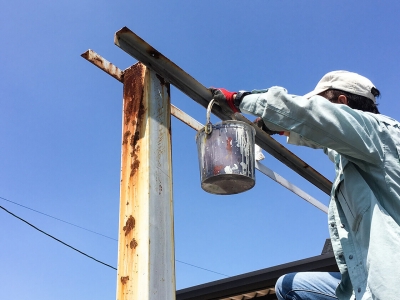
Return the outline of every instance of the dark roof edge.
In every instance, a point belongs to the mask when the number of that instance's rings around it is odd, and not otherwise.
[[[228,297],[236,294],[249,292],[270,287],[274,287],[276,280],[282,275],[293,272],[306,271],[338,271],[338,269],[333,253],[329,253],[284,264],[263,269],[211,282],[183,289],[176,291],[177,300],[190,299],[194,300],[197,299],[212,299],[224,297]]]

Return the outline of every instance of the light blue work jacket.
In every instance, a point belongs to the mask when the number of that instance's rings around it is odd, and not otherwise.
[[[339,299],[378,299],[385,300],[400,299],[400,127],[400,123],[386,116],[359,111],[342,104],[334,104],[319,95],[308,99],[298,96],[289,95],[285,89],[280,87],[272,87],[265,92],[245,96],[240,106],[241,111],[260,116],[271,130],[290,131],[289,143],[323,149],[335,165],[336,175],[332,188],[328,216],[328,224],[335,257],[343,279],[335,292]]]

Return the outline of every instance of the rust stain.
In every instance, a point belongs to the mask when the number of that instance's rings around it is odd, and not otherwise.
[[[128,143],[128,139],[131,134],[131,133],[129,130],[125,132],[123,136],[123,143],[122,143],[123,145]]]
[[[137,145],[138,140],[140,139],[140,135],[139,131],[136,131],[134,135],[131,136],[130,141],[130,145],[133,147],[131,148],[135,148]]]
[[[131,120],[131,118],[136,119],[140,116],[140,106],[143,106],[142,102],[144,93],[144,76],[145,66],[141,64],[136,64],[124,71],[124,124],[128,125]]]
[[[122,284],[126,284],[129,279],[129,276],[124,276],[126,277],[122,276],[121,277],[121,282]]]
[[[130,145],[130,155],[132,159],[130,166],[130,177],[133,177],[137,172],[140,166],[139,155],[140,147],[139,142],[142,136],[141,132],[145,130],[145,123],[143,119],[145,116],[146,109],[144,103],[144,84],[146,67],[142,63],[138,63],[124,71],[124,127],[126,131],[123,137],[123,145]]]
[[[132,156],[133,160],[137,160],[138,159],[138,155],[135,153],[139,152],[140,148],[139,146],[137,147],[135,148],[137,149],[133,149],[131,153],[131,158]]]
[[[222,165],[217,165],[219,166],[214,166],[213,170],[213,174],[215,175],[219,174],[222,169],[224,169],[224,166]]]
[[[156,74],[156,76],[159,80],[161,85],[164,86],[166,83],[167,85],[167,83],[163,77],[158,74]]]
[[[133,177],[139,168],[140,162],[139,160],[135,160],[131,165],[131,170],[130,177]]]
[[[227,144],[226,148],[228,152],[229,151],[232,151],[232,138],[230,137],[228,137],[226,142]]]
[[[143,116],[145,112],[145,108],[142,101],[141,101],[139,106],[138,119],[141,120],[142,120]]]
[[[97,56],[94,56],[93,59],[95,61],[100,65],[104,67],[104,60]]]
[[[134,95],[132,95],[128,100],[127,98],[126,104],[124,110],[125,121],[125,125],[127,125],[129,123],[131,116],[133,112],[134,106]]]
[[[137,241],[135,239],[131,239],[133,240],[130,242],[130,248],[132,249],[136,249],[136,248],[138,245]]]
[[[132,158],[133,162],[131,165],[131,168],[130,177],[133,177],[138,169],[139,169],[140,162],[138,159],[138,153],[140,149],[140,147],[137,143],[139,139],[140,136],[138,130],[137,132],[136,130],[135,135],[131,136],[130,141],[130,143],[132,150],[130,154]]]
[[[88,50],[82,54],[81,53],[81,57],[82,57],[88,60],[89,56],[90,50]]]
[[[139,156],[135,153],[138,153],[140,149],[140,145],[137,144],[137,142],[139,139],[139,134],[137,131],[136,134],[132,136],[131,135],[130,144],[132,150],[130,154],[134,159],[135,161],[138,157]]]
[[[135,220],[133,216],[130,216],[126,222],[125,227],[124,225],[123,229],[125,232],[125,236],[127,236],[130,232],[131,230],[135,228]]]
[[[149,49],[147,51],[150,56],[156,59],[158,59],[162,54],[155,49],[151,47],[149,47]]]

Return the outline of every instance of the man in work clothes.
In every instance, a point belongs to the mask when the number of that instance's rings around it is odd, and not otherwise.
[[[340,273],[309,272],[288,274],[280,278],[275,286],[278,299],[379,299],[387,300],[400,299],[400,123],[393,119],[380,114],[376,106],[376,98],[380,93],[369,79],[355,73],[344,71],[335,71],[324,75],[313,91],[304,96],[289,95],[284,88],[274,87],[260,91],[231,93],[223,89],[211,89],[215,99],[221,102],[226,101],[233,111],[240,111],[261,117],[268,128],[273,131],[284,131],[288,137],[288,143],[323,149],[335,166],[336,174],[331,193],[328,217],[328,223],[332,245]]]

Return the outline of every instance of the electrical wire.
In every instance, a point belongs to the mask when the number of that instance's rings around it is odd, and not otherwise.
[[[97,232],[91,230],[80,226],[69,222],[58,218],[47,214],[36,210],[26,206],[20,204],[5,198],[1,197],[0,198],[1,199],[7,201],[14,204],[30,210],[35,212],[41,214],[59,221],[70,225],[87,231],[104,237],[113,240],[118,241],[117,239],[113,238]]]
[[[11,203],[30,210],[48,217],[52,218],[56,220],[70,225],[87,231],[107,238],[112,240],[119,241],[116,239],[97,232],[91,230],[72,223],[47,214],[31,208],[20,204],[0,196],[0,199],[4,200]],[[39,229],[33,225],[21,218],[12,213],[3,207],[1,205],[0,208],[4,210],[10,214],[24,222],[46,235],[65,245],[82,254],[98,262],[116,270],[116,268],[100,261],[90,256],[71,246]],[[204,268],[188,263],[175,259],[175,261],[184,264],[203,270],[224,276],[229,278],[229,275],[217,272]]]
[[[55,240],[72,249],[89,258],[97,262],[102,264],[115,270],[117,270],[116,268],[97,259],[79,250],[64,242],[45,232],[27,221],[9,211],[2,206],[0,206],[1,210],[2,209],[11,215],[27,224],[40,232]]]
[[[226,277],[228,277],[230,276],[222,273],[217,272],[207,269],[193,265],[182,261],[180,261],[176,259],[176,261],[190,266],[204,270],[210,272],[217,274],[222,275]]]

